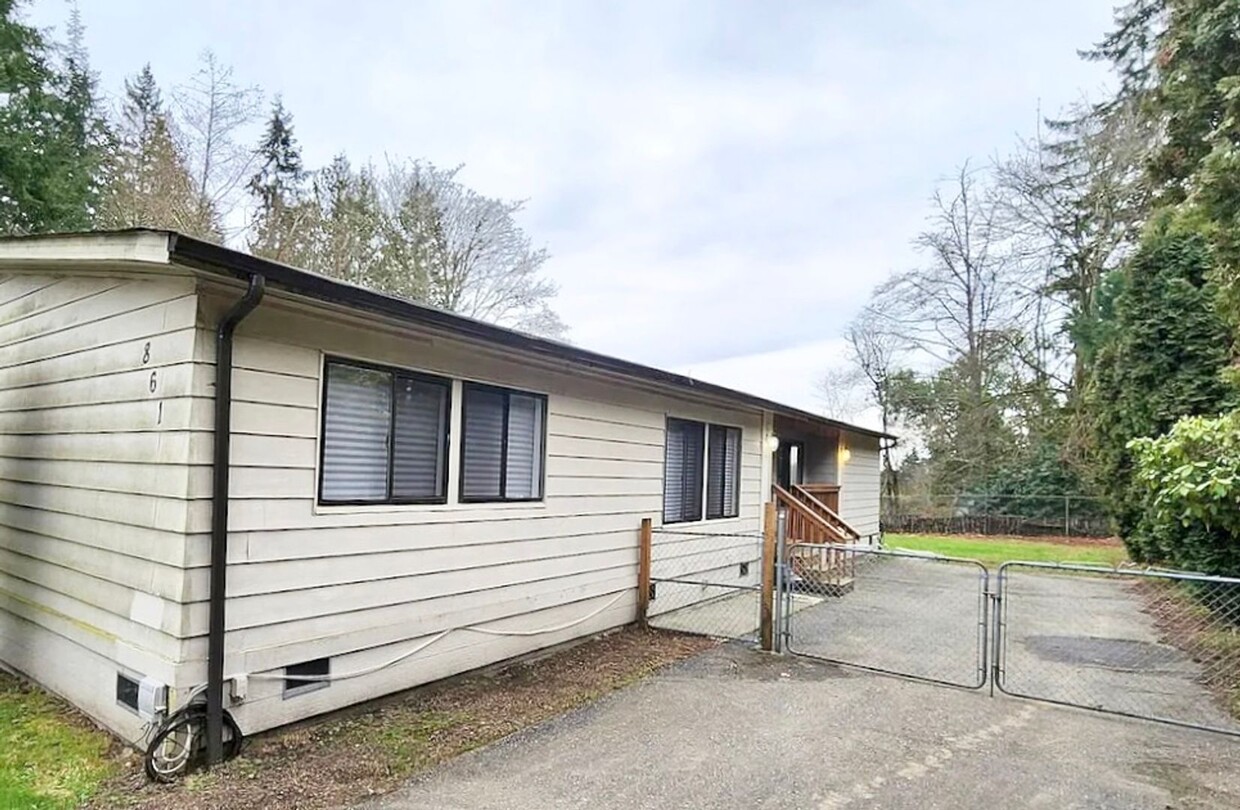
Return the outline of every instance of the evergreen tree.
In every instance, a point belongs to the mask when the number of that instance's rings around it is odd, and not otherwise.
[[[136,77],[124,80],[125,94],[121,112],[122,116],[121,129],[132,145],[141,146],[150,141],[156,129],[167,121],[160,91],[149,63],[146,63]]]
[[[277,95],[262,139],[256,153],[260,166],[246,185],[258,204],[251,226],[250,249],[254,254],[287,261],[290,253],[298,252],[296,246],[300,229],[299,222],[307,212],[302,210],[306,174],[297,142],[293,132],[292,117]]]
[[[112,157],[101,219],[105,227],[146,227],[167,228],[211,240],[220,240],[220,231],[213,209],[201,205],[181,149],[175,138],[170,117],[164,106],[156,80],[148,63],[135,78],[126,80],[115,147]]]
[[[1216,415],[1235,403],[1219,372],[1227,362],[1228,328],[1213,306],[1217,292],[1210,278],[1210,248],[1204,237],[1163,214],[1153,225],[1133,259],[1109,280],[1101,304],[1101,343],[1088,397],[1092,412],[1098,484],[1107,499],[1112,514],[1135,559],[1142,561],[1156,560],[1137,532],[1146,506],[1144,495],[1134,482],[1132,453],[1127,446],[1132,438],[1160,436],[1183,416]]]
[[[63,49],[64,60],[56,60],[56,50],[37,30],[21,21],[19,0],[0,0],[0,232],[9,233],[85,230],[93,226],[97,212],[103,162],[109,133],[98,111],[94,77],[90,70],[83,41],[83,29],[77,7],[72,10],[68,43]]]

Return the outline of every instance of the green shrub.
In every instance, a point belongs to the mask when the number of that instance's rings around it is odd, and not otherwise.
[[[1135,462],[1135,483],[1145,497],[1141,518],[1129,541],[1145,560],[1169,564],[1179,568],[1233,576],[1240,575],[1240,410],[1221,417],[1188,417],[1180,420],[1160,438],[1138,438],[1128,443]]]

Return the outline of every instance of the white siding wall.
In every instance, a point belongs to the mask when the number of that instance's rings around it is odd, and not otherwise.
[[[840,439],[841,446],[849,449],[851,456],[847,462],[840,462],[840,516],[864,537],[879,532],[880,497],[881,488],[879,440],[875,437],[844,432]]]
[[[479,625],[491,630],[528,631],[561,626],[595,613],[589,620],[548,634],[505,636],[456,631],[392,667],[283,700],[279,681],[251,680],[249,699],[233,710],[244,730],[252,732],[630,622],[635,612],[638,526],[642,517],[661,517],[664,425],[667,414],[741,426],[745,429],[741,519],[703,524],[708,531],[759,531],[762,415],[711,408],[565,370],[526,364],[455,341],[298,309],[270,297],[241,327],[235,351],[233,468],[226,672],[279,674],[285,665],[330,655],[333,674],[354,671],[388,662],[451,628]],[[319,507],[315,499],[322,357],[324,352],[548,394],[546,497],[544,503],[423,506]],[[209,481],[205,455],[191,473],[191,490],[202,499],[190,512],[188,607],[184,619],[196,668],[205,669]],[[701,572],[734,553],[691,538],[664,537],[654,547],[655,564]],[[213,344],[205,328],[197,342],[200,360],[194,390],[209,390]],[[454,393],[450,483],[458,479],[459,385]],[[230,298],[204,294],[200,324],[212,325]],[[208,401],[194,420],[210,417]]]
[[[140,726],[136,716],[115,703],[115,672],[152,676],[176,685],[182,653],[181,601],[186,585],[182,567],[187,520],[188,458],[202,442],[191,426],[196,297],[192,279],[0,275],[0,659],[66,696],[104,724],[133,740]]]

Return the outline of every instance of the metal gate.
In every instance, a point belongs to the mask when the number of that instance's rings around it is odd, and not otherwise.
[[[1007,695],[1240,736],[1240,580],[1185,572],[1010,561],[999,568],[997,577],[994,686]]]
[[[782,607],[788,652],[851,667],[962,688],[977,689],[986,686],[988,666],[989,574],[985,566],[975,561],[913,554],[874,547],[800,544],[787,546]]]
[[[992,574],[981,562],[869,547],[795,544],[781,550],[779,600],[782,649],[794,654],[859,669],[968,689],[982,689],[1027,699],[1240,736],[1240,580],[1181,572],[1015,561],[1003,564]]]

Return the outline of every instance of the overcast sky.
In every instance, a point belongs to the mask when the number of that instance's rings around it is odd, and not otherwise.
[[[841,358],[841,330],[881,280],[918,262],[909,242],[921,226],[934,184],[964,160],[986,161],[1035,128],[1039,110],[1051,112],[1104,86],[1105,72],[1075,55],[1109,27],[1109,0],[892,0],[793,2],[431,2],[224,0],[80,0],[91,56],[105,93],[118,94],[122,80],[148,60],[165,91],[192,74],[199,52],[210,47],[246,81],[283,96],[310,167],[343,150],[356,162],[388,155],[425,158],[443,166],[465,163],[463,180],[488,195],[529,199],[521,225],[553,255],[546,268],[562,288],[556,305],[578,345],[701,377],[818,411],[816,377]],[[39,25],[63,25],[64,0],[35,0],[30,17]]]

